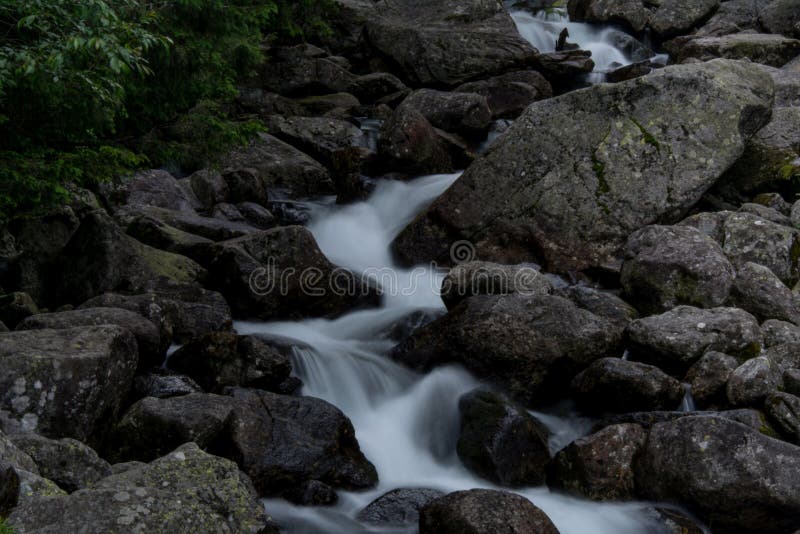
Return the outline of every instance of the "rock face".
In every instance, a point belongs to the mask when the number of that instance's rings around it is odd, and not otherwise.
[[[615,358],[604,358],[594,362],[574,378],[571,388],[576,401],[583,410],[591,413],[666,410],[677,409],[684,394],[684,389],[681,383],[654,366]]]
[[[796,490],[796,481],[800,475],[800,448],[765,436],[741,424],[717,417],[686,417],[653,426],[636,470],[636,484],[643,497],[654,500],[679,503],[686,506],[719,531],[733,531],[790,532],[800,523],[800,494]]]
[[[408,262],[436,260],[447,263],[451,242],[467,239],[476,244],[480,259],[510,262],[539,254],[550,269],[562,271],[600,266],[618,269],[623,241],[634,231],[651,223],[677,218],[698,199],[742,153],[745,141],[769,121],[773,90],[771,78],[754,65],[722,60],[703,64],[671,66],[632,81],[609,85],[602,84],[530,106],[504,137],[462,175],[458,181],[400,234],[393,247]]]
[[[415,0],[403,0],[389,4],[378,4],[368,16],[366,28],[368,40],[373,47],[399,67],[398,75],[411,85],[440,86],[454,86],[473,79],[477,79],[525,65],[537,52],[520,37],[512,20],[500,2],[448,0],[432,3]]]
[[[419,329],[392,351],[393,358],[415,369],[429,369],[436,365],[454,362],[460,363],[477,376],[499,386],[523,402],[541,402],[562,391],[572,377],[594,360],[608,354],[615,349],[620,339],[621,329],[606,319],[579,308],[564,298],[552,296],[527,297],[519,295],[479,296],[468,298],[443,317]]]
[[[736,274],[733,267],[724,255],[722,249],[714,240],[692,227],[648,226],[630,235],[625,247],[626,259],[622,266],[621,281],[625,293],[642,311],[650,313],[661,313],[681,304],[691,305],[705,308],[719,306],[725,303]]]
[[[730,35],[693,38],[683,44],[672,47],[672,51],[676,56],[676,61],[683,61],[689,58],[695,58],[705,61],[715,58],[740,59],[749,59],[755,62],[775,67],[783,66],[800,53],[800,40],[787,38],[779,35],[747,33],[739,33]]]
[[[109,419],[115,416],[131,385],[138,360],[135,338],[129,331],[117,326],[99,326],[54,330],[35,330],[0,334],[0,361],[4,370],[0,380],[3,407],[11,412],[13,417],[22,421],[23,429],[36,431],[50,438],[72,437],[90,444],[102,435],[107,427]]]
[[[189,443],[150,464],[139,466],[103,479],[90,488],[62,497],[31,497],[16,508],[7,522],[18,534],[33,533],[83,532],[90,534],[137,530],[150,531],[238,532],[249,533],[271,532],[268,520],[251,484],[232,462],[204,453],[195,444]]]
[[[598,432],[574,441],[558,453],[548,468],[547,479],[548,486],[579,496],[601,501],[610,500],[627,500],[635,498],[635,485],[634,462],[644,445],[647,437],[645,430],[641,426],[634,424],[609,425]]]
[[[550,534],[557,534],[558,530],[543,512],[522,496],[501,491],[474,489],[447,494],[433,501],[422,510],[420,516],[420,534],[482,534],[488,532],[501,532],[509,534],[527,534],[531,533]]]
[[[442,282],[441,297],[448,309],[452,309],[460,302],[466,298],[477,295],[499,295],[516,293],[523,295],[532,296],[549,294],[552,290],[552,285],[546,277],[531,266],[523,265],[510,266],[478,261],[462,263],[453,267]]]
[[[163,362],[167,347],[162,341],[158,328],[150,321],[138,314],[124,309],[114,308],[85,308],[77,310],[34,315],[29,317],[17,326],[17,330],[61,329],[84,326],[117,325],[130,331],[136,339],[139,357],[139,367],[144,368],[159,365]]]
[[[399,488],[388,492],[380,496],[359,512],[357,517],[360,521],[388,526],[417,524],[419,519],[419,511],[432,501],[444,495],[441,491],[423,488]]]
[[[546,428],[526,412],[523,408],[507,402],[495,394],[485,391],[476,391],[460,397],[459,404],[461,427],[457,448],[458,455],[464,465],[477,474],[495,483],[506,486],[534,486],[544,483],[545,467],[550,459]]]
[[[706,310],[685,306],[679,306],[666,313],[633,321],[628,328],[627,332],[632,352],[636,358],[658,366],[663,369],[683,372],[708,351],[717,351],[739,357],[746,358],[757,354],[761,351],[762,336],[756,319],[745,311],[733,308],[717,308]]]

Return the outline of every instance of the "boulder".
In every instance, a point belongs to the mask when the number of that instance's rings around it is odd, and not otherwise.
[[[113,420],[130,388],[138,360],[135,337],[129,331],[118,326],[88,326],[59,330],[34,330],[0,334],[0,359],[4,371],[0,377],[0,388],[3,408],[9,410],[13,418],[21,421],[24,429],[38,432],[50,438],[71,437],[90,444],[99,440],[106,431],[109,420]]]
[[[632,500],[636,497],[635,486],[634,461],[644,446],[647,436],[646,432],[641,426],[634,424],[609,425],[598,432],[574,441],[556,454],[547,471],[547,483],[549,487],[577,496],[599,501],[618,500]]]
[[[133,295],[125,295],[114,293],[106,293],[83,303],[78,309],[93,308],[121,308],[143,315],[161,330],[162,343],[171,340],[181,344],[210,331],[226,331],[232,328],[232,320],[230,307],[220,293],[206,290],[197,286],[167,283],[148,284],[144,293]]]
[[[451,242],[467,239],[475,244],[482,260],[507,262],[530,261],[531,255],[543,257],[549,271],[565,271],[599,266],[619,270],[622,244],[632,232],[649,224],[679,219],[742,153],[745,141],[768,122],[772,105],[772,79],[757,67],[746,63],[721,60],[702,64],[671,66],[634,80],[617,84],[603,84],[531,105],[512,127],[439,198],[400,233],[392,246],[403,260],[412,263],[434,259],[448,264]],[[680,128],[686,124],[698,125],[692,128]]]
[[[101,186],[101,194],[111,206],[120,206],[134,209],[149,206],[179,211],[192,211],[199,206],[199,201],[192,193],[185,190],[174,176],[163,170],[149,170],[138,172],[127,178]]]
[[[768,396],[765,401],[764,405],[766,413],[775,427],[789,442],[800,445],[800,398],[792,394],[781,392],[775,392]]]
[[[650,11],[646,8],[641,0],[568,0],[568,11],[570,20],[578,22],[584,21],[589,22],[607,22],[624,24],[636,33],[643,32],[651,15]]]
[[[595,361],[573,379],[571,389],[578,406],[583,410],[590,413],[621,412],[676,409],[684,395],[684,389],[681,383],[654,366],[616,358],[603,358]]]
[[[61,301],[78,304],[103,293],[113,291],[134,292],[141,289],[155,279],[164,278],[183,283],[196,282],[206,274],[200,265],[186,257],[152,248],[126,235],[104,212],[96,211],[84,216],[80,226],[62,252],[62,265],[58,295]]]
[[[488,130],[492,120],[492,113],[485,97],[476,93],[460,92],[447,92],[430,89],[420,89],[413,92],[404,100],[403,104],[419,112],[435,127],[451,133],[456,133],[475,138],[484,136]]]
[[[242,216],[247,224],[251,225],[258,229],[268,229],[276,226],[276,217],[266,208],[254,202],[241,202],[236,205],[237,210]]]
[[[729,378],[735,369],[739,366],[739,362],[733,357],[720,352],[710,351],[703,355],[687,372],[685,379],[690,384],[692,396],[699,408],[727,402],[726,391],[726,386]]]
[[[223,168],[232,169],[253,169],[267,188],[276,188],[284,190],[292,198],[331,194],[336,190],[328,171],[318,162],[307,155],[273,136],[261,132],[248,146],[233,150],[223,161]]]
[[[170,340],[162,341],[159,329],[150,321],[137,313],[119,308],[99,308],[83,308],[75,310],[34,315],[27,318],[18,325],[16,330],[62,329],[87,326],[116,325],[128,330],[135,336],[139,357],[139,367],[143,369],[155,366],[159,366],[163,363]]]
[[[285,117],[275,116],[266,122],[272,135],[306,153],[317,161],[329,167],[333,166],[338,156],[348,149],[361,149],[365,156],[369,153],[366,136],[358,127],[347,121],[325,117]]]
[[[762,338],[757,320],[747,312],[734,308],[716,308],[704,310],[687,306],[678,306],[672,310],[659,315],[638,319],[630,324],[627,331],[632,357],[655,365],[668,371],[685,372],[692,364],[709,351],[717,351],[741,358],[747,358],[758,354],[761,350]]]
[[[800,3],[796,0],[773,0],[761,10],[759,19],[761,24],[769,33],[780,34],[800,38]]]
[[[546,295],[552,291],[552,284],[543,274],[532,266],[523,264],[512,266],[496,264],[487,262],[473,261],[459,264],[452,268],[442,282],[441,297],[447,307],[451,309],[466,298],[477,295],[490,295],[519,294],[529,296]]]
[[[189,257],[196,256],[203,246],[213,241],[204,237],[187,232],[163,222],[160,218],[147,215],[141,215],[133,218],[127,225],[125,230],[128,235],[146,245],[169,252]],[[213,226],[219,226],[213,218],[208,220],[214,221]],[[198,217],[198,219],[207,219]],[[236,235],[244,235],[240,233]]]
[[[730,196],[739,193],[752,193],[771,189],[791,187],[792,178],[800,175],[800,121],[800,107],[775,107],[771,121],[747,142],[743,155],[726,173],[720,183],[720,188]]]
[[[783,321],[775,320],[768,320],[761,324],[761,328],[764,338],[764,345],[766,348],[787,343],[800,343],[800,327],[794,324]]]
[[[695,31],[693,35],[702,36],[711,36],[738,33],[745,30],[754,31],[760,30],[760,25],[758,19],[760,11],[772,0],[726,0],[721,3],[719,8],[704,25]]]
[[[155,238],[152,231],[148,227],[147,221],[153,221],[157,224],[165,225],[179,231],[195,236],[195,241],[199,237],[214,241],[236,238],[253,232],[255,229],[247,224],[243,218],[236,220],[225,220],[215,216],[209,217],[199,215],[195,212],[180,212],[151,207],[147,207],[141,210],[127,222],[126,233],[144,241],[153,242]],[[246,173],[226,173],[226,177],[234,183],[233,175],[244,176],[251,176]],[[263,188],[260,193],[253,193],[264,195]],[[236,195],[243,194],[238,189]],[[183,241],[190,239],[184,235]],[[173,241],[177,238],[173,237]]]
[[[648,26],[655,34],[661,38],[687,33],[693,28],[708,20],[720,5],[720,0],[694,0],[690,2],[683,0],[664,0],[659,2],[657,7],[648,22]]]
[[[493,119],[516,119],[531,103],[552,97],[553,93],[552,87],[545,77],[537,71],[528,70],[511,72],[505,74],[463,84],[453,90],[459,93],[475,93],[485,97]]]
[[[308,480],[282,493],[283,498],[293,503],[305,506],[322,506],[335,504],[338,500],[338,496],[332,487],[322,482],[315,480]]]
[[[631,321],[639,317],[637,310],[615,294],[611,292],[580,285],[572,285],[554,290],[553,294],[569,299],[579,307],[608,320],[616,327],[624,330]]]
[[[7,524],[20,534],[33,533],[82,532],[90,534],[138,530],[156,532],[236,532],[247,533],[278,532],[264,513],[263,506],[248,479],[231,461],[204,453],[194,444],[188,443],[150,464],[135,467],[103,479],[90,488],[79,490],[67,496],[45,497],[31,497],[20,504],[7,519]]]
[[[297,103],[303,106],[303,115],[316,116],[325,115],[329,117],[340,116],[345,117],[359,109],[362,103],[353,95],[347,92],[338,92],[329,94],[308,96],[297,99]]]
[[[234,459],[251,478],[262,495],[275,495],[310,480],[318,480],[331,486],[354,490],[372,487],[377,483],[377,473],[374,467],[364,456],[360,449],[350,420],[334,406],[322,400],[311,397],[292,397],[254,390],[237,389],[232,390],[233,400],[228,402],[236,405],[227,433],[215,450],[220,454]]]
[[[0,319],[7,327],[14,328],[22,321],[29,316],[39,313],[38,307],[30,295],[23,292],[14,292],[0,296]]]
[[[242,386],[275,391],[282,382],[288,378],[292,370],[289,358],[264,341],[254,336],[239,336],[230,332],[213,332],[196,339],[184,345],[170,356],[168,363],[169,368],[193,378],[204,389],[211,392],[219,392],[228,386]]]
[[[550,459],[547,429],[523,408],[507,401],[494,393],[478,390],[462,396],[458,401],[461,420],[457,451],[459,458],[466,467],[480,476],[502,486],[533,486],[543,484],[545,476],[545,468]]]
[[[783,66],[800,53],[800,40],[784,37],[779,35],[751,33],[738,33],[719,36],[701,37],[678,41],[667,48],[679,63],[691,58],[706,61],[716,58],[737,59],[748,59],[754,62],[775,67]]]
[[[218,171],[208,169],[204,169],[194,173],[187,178],[193,192],[206,210],[212,209],[214,205],[221,202],[227,202],[229,198],[229,191],[227,183]]]
[[[730,303],[749,312],[761,321],[772,319],[788,321],[795,323],[800,322],[800,308],[792,291],[768,268],[752,262],[747,262],[738,269],[730,297]]]
[[[734,370],[729,377],[726,388],[728,400],[733,406],[751,406],[758,407],[767,397],[778,389],[782,384],[783,371],[777,363],[766,356],[760,356],[746,361]]]
[[[501,296],[479,296],[468,298],[443,317],[420,328],[391,352],[392,358],[414,369],[423,370],[447,363],[459,363],[484,380],[501,388],[523,403],[544,402],[560,395],[573,376],[593,361],[615,351],[620,341],[621,330],[608,320],[580,308],[564,298],[552,296],[525,296],[513,294]]]
[[[405,93],[409,90],[404,83],[397,77],[387,72],[374,72],[357,77],[348,87],[348,91],[354,95],[365,104],[371,104],[385,97],[392,95]]]
[[[498,2],[447,0],[434,3],[421,3],[415,0],[402,0],[390,4],[378,3],[367,17],[366,34],[371,46],[398,68],[397,74],[408,83],[415,86],[455,86],[468,81],[524,67],[537,52],[519,35],[513,22],[502,4]]]
[[[782,281],[790,286],[797,282],[800,274],[800,231],[793,228],[782,226],[748,213],[733,213],[726,217],[723,227],[724,237],[723,250],[733,265],[738,268],[748,262],[756,263],[768,268]]]
[[[378,142],[378,153],[387,160],[387,164],[399,171],[411,174],[429,174],[451,172],[455,169],[448,145],[426,118],[419,111],[402,103],[382,126]]]
[[[211,284],[226,295],[235,314],[264,319],[294,317],[320,316],[344,311],[375,292],[366,287],[349,271],[334,266],[319,249],[311,233],[302,226],[287,226],[254,233],[241,238],[220,242],[208,247],[203,263],[208,267]],[[340,291],[342,287],[354,288],[358,291]]]
[[[674,502],[687,507],[705,521],[721,531],[791,532],[800,523],[800,494],[796,490],[796,481],[800,474],[800,448],[765,436],[744,425],[718,417],[685,417],[653,426],[636,468],[636,485],[642,497],[663,502]]]
[[[780,225],[788,226],[792,226],[791,218],[772,207],[765,206],[757,203],[745,203],[740,206],[738,211],[743,212],[750,213]]]
[[[685,226],[648,226],[632,234],[625,245],[625,259],[621,272],[621,282],[625,295],[642,311],[648,313],[661,313],[681,304],[707,308],[723,305],[727,299],[736,274],[734,268],[725,256],[721,247],[712,239],[694,228]]]
[[[303,44],[295,46],[270,49],[270,60],[264,63],[257,77],[257,86],[266,91],[288,96],[318,95],[345,91],[356,78],[348,69],[348,67],[318,48],[308,44]]]
[[[420,488],[398,488],[385,493],[373,501],[357,514],[357,519],[362,522],[385,526],[415,525],[419,522],[419,511],[435,499],[444,496],[443,492],[434,489]]]
[[[33,433],[23,433],[10,436],[11,441],[21,450],[30,456],[36,464],[40,475],[54,482],[64,490],[70,493],[90,486],[101,479],[111,475],[111,468],[107,461],[100,458],[94,450],[79,441],[68,438],[63,438],[59,440],[52,440]]]
[[[432,501],[420,511],[419,534],[482,534],[488,532],[501,532],[509,534],[537,533],[544,534],[557,534],[558,531],[546,514],[525,498],[519,495],[502,491],[477,489],[451,493]]]
[[[138,398],[150,397],[161,398],[166,398],[186,395],[197,392],[202,392],[202,388],[193,380],[189,377],[184,375],[175,374],[163,369],[158,369],[143,375],[137,376],[134,382],[134,391]]]

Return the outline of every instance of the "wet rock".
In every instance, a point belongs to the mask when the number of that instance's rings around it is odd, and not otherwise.
[[[308,480],[318,480],[331,486],[349,489],[362,489],[374,486],[377,482],[377,473],[374,467],[364,456],[360,449],[350,420],[334,406],[322,400],[310,397],[291,397],[253,390],[234,389],[232,393],[236,407],[224,442],[218,445],[217,452],[224,456],[234,458],[251,478],[262,495],[274,495],[301,484]]]
[[[704,534],[708,530],[693,518],[688,516],[685,512],[663,507],[653,507],[642,511],[649,517],[652,517],[655,523],[661,528],[658,530],[664,534]]]
[[[684,395],[684,389],[681,383],[654,366],[615,358],[603,358],[594,362],[572,380],[571,389],[578,406],[585,411],[594,413],[611,412],[622,412],[673,409],[678,407]]]
[[[764,7],[760,13],[760,22],[769,33],[780,34],[800,38],[800,4],[795,0],[774,0]]]
[[[459,399],[459,409],[461,416],[461,426],[457,447],[458,456],[466,467],[480,476],[502,486],[530,486],[543,484],[545,476],[545,468],[550,459],[548,443],[548,430],[521,407],[505,401],[494,393],[479,390],[466,394]]]
[[[502,491],[475,489],[464,491],[454,492],[434,500],[420,511],[420,534],[481,534],[487,532],[504,532],[510,534],[536,533],[547,534],[557,534],[558,530],[543,512],[522,496]]]
[[[782,378],[783,372],[776,362],[765,356],[760,356],[746,361],[734,370],[729,377],[727,385],[727,396],[730,403],[735,406],[760,406],[764,399],[779,388],[782,384]]]
[[[230,169],[254,169],[257,173],[259,178],[267,188],[278,188],[286,190],[290,197],[295,198],[331,194],[336,190],[327,170],[319,163],[307,155],[273,136],[261,133],[247,147],[236,149],[223,160],[223,167]],[[243,199],[249,201],[254,199]]]
[[[10,328],[15,328],[21,321],[30,316],[39,313],[38,307],[31,297],[31,296],[23,292],[15,292],[0,296],[0,320]]]
[[[485,97],[476,93],[448,92],[426,89],[420,89],[412,93],[405,99],[403,104],[418,111],[435,127],[448,132],[461,134],[470,137],[478,137],[488,131],[492,118],[492,114]]]
[[[138,314],[121,308],[83,308],[77,310],[33,315],[24,320],[17,326],[16,330],[64,329],[76,327],[110,325],[117,325],[130,331],[136,339],[139,357],[139,367],[143,369],[153,366],[158,366],[163,362],[168,344],[163,342],[158,328],[150,321]]]
[[[649,19],[651,14],[644,6],[642,0],[613,0],[609,1],[597,0],[569,0],[568,5],[568,11],[571,21],[604,22],[621,23],[627,26],[636,33],[643,31]]]
[[[444,141],[426,118],[417,110],[403,103],[382,126],[378,144],[379,154],[391,163],[386,163],[403,172],[411,174],[429,174],[447,172],[452,172],[454,168],[451,156]]]
[[[298,486],[283,493],[284,498],[293,503],[306,506],[318,506],[331,505],[337,503],[338,497],[333,488],[328,485],[316,480],[310,480],[302,483]]]
[[[152,397],[147,397],[133,404],[116,425],[106,448],[107,457],[114,462],[134,460],[143,461],[150,461],[169,452],[184,443],[193,442],[203,449],[207,448],[225,429],[231,416],[233,406],[228,397],[202,393],[191,393],[187,395],[160,399]]]
[[[410,263],[434,259],[447,264],[452,243],[466,238],[476,245],[480,259],[512,263],[542,256],[549,271],[562,271],[604,266],[618,271],[622,244],[632,232],[649,224],[679,219],[741,154],[746,140],[768,121],[771,111],[771,79],[756,66],[723,60],[704,64],[671,66],[629,82],[595,85],[590,90],[573,92],[554,100],[532,104],[501,139],[399,235],[392,246],[402,259]],[[678,124],[703,124],[702,132],[681,129]],[[625,102],[625,106],[609,106],[607,102]]]
[[[420,370],[447,363],[460,363],[477,376],[504,389],[517,399],[527,403],[541,402],[561,393],[572,377],[594,360],[613,352],[619,343],[621,330],[608,320],[581,309],[564,298],[552,296],[532,297],[512,294],[503,296],[476,296],[465,300],[443,317],[421,328],[392,351],[391,356],[406,365]]]
[[[157,283],[149,285],[144,293],[133,295],[126,295],[107,293],[84,302],[78,309],[101,307],[121,308],[138,313],[153,322],[162,331],[162,340],[171,339],[180,344],[210,331],[226,331],[231,329],[232,321],[230,308],[220,293],[185,284]]]
[[[617,83],[637,78],[651,73],[654,70],[649,61],[642,61],[640,62],[634,63],[616,69],[606,74],[605,81],[611,83]]]
[[[151,372],[144,375],[137,376],[134,382],[134,390],[139,398],[149,397],[162,398],[166,398],[186,395],[197,392],[203,392],[198,384],[188,376],[176,374],[172,374],[165,370],[160,370],[157,372]]]
[[[87,215],[63,251],[63,266],[60,277],[59,297],[62,301],[77,304],[106,292],[114,291],[133,292],[140,290],[155,279],[164,278],[186,283],[194,282],[206,276],[204,270],[196,263],[188,258],[149,247],[126,235],[105,213],[97,211]]]
[[[635,486],[634,461],[644,446],[647,435],[641,426],[634,424],[609,425],[594,434],[575,440],[557,454],[548,468],[547,477],[548,486],[577,496],[599,501],[616,500],[630,500],[635,498]]]
[[[358,99],[367,104],[372,104],[384,97],[409,91],[402,81],[394,75],[384,72],[375,72],[361,76],[354,80],[348,88],[348,91],[354,94]]]
[[[398,74],[411,85],[436,86],[452,86],[524,66],[537,52],[517,32],[514,24],[503,5],[493,2],[447,0],[431,4],[421,4],[412,0],[403,0],[390,5],[378,4],[367,18],[366,30],[369,43],[382,55],[399,68]]]
[[[421,488],[398,488],[383,494],[358,513],[358,520],[367,523],[389,526],[396,525],[413,525],[418,523],[420,510],[434,500],[445,495],[440,490]]]
[[[633,321],[628,328],[627,333],[632,354],[635,358],[655,365],[668,371],[684,372],[707,351],[717,351],[737,357],[744,358],[759,354],[761,347],[762,339],[757,320],[745,311],[734,308],[716,308],[704,310],[687,306],[679,306],[663,314]]]
[[[62,497],[33,497],[20,504],[6,522],[19,534],[31,533],[82,532],[89,534],[98,534],[128,529],[133,525],[146,531],[242,532],[246,533],[275,532],[251,484],[233,462],[204,453],[195,444],[189,443],[152,463],[104,478],[93,486]]]
[[[699,407],[704,407],[727,402],[726,387],[729,377],[739,365],[738,361],[733,357],[720,352],[710,351],[703,355],[687,372],[685,380],[690,384],[692,396]]]
[[[730,35],[693,38],[684,42],[676,43],[667,49],[674,55],[677,62],[682,62],[690,58],[694,58],[705,61],[715,58],[738,59],[748,59],[754,62],[775,67],[783,66],[800,53],[800,40],[792,39],[778,35],[750,33],[739,33]]]
[[[800,398],[792,394],[781,392],[775,392],[768,396],[764,403],[766,413],[774,425],[776,429],[792,443],[800,446]]]
[[[177,179],[166,171],[160,170],[149,170],[138,172],[129,178],[115,183],[106,184],[101,187],[101,193],[112,206],[125,206],[133,208],[148,206],[156,207],[179,211],[192,211],[200,205],[198,199],[181,187]]]
[[[523,264],[512,266],[486,262],[473,261],[459,264],[451,269],[442,282],[441,297],[448,309],[452,309],[459,303],[466,298],[477,295],[502,295],[514,293],[529,296],[547,295],[552,291],[552,285],[543,274],[532,266]]]
[[[648,22],[649,28],[662,38],[686,33],[693,28],[701,24],[711,16],[720,4],[720,0],[696,0],[692,2],[686,2],[682,0],[662,0]]]
[[[761,328],[764,338],[764,346],[768,348],[777,345],[788,343],[800,343],[800,327],[794,324],[783,321],[775,320],[768,320],[761,324]]]
[[[170,356],[168,363],[169,368],[190,376],[207,391],[219,392],[227,386],[242,386],[274,391],[291,374],[291,364],[288,357],[278,351],[266,342],[254,336],[241,336],[228,332],[213,332],[187,343]]]
[[[781,280],[788,285],[794,284],[800,275],[800,266],[798,250],[800,250],[800,232],[796,229],[779,225],[747,213],[733,213],[726,218],[723,229],[724,233],[723,250],[731,262],[737,267],[749,262],[756,263],[768,268]]]
[[[565,84],[571,84],[575,82],[575,78],[579,78],[583,74],[590,73],[594,69],[595,64],[591,57],[591,52],[582,50],[568,50],[568,51],[544,53],[537,56],[534,61],[535,66],[558,90]]]
[[[28,454],[36,464],[40,475],[56,483],[60,487],[70,493],[90,486],[101,479],[111,475],[111,468],[107,461],[100,458],[94,450],[79,441],[68,438],[63,438],[59,440],[52,440],[33,433],[24,433],[10,436],[11,441],[21,450]]]
[[[478,81],[470,82],[458,86],[455,91],[461,93],[474,93],[484,96],[491,111],[492,119],[513,119],[517,117],[533,102],[549,98],[553,95],[552,88],[547,79],[535,70],[512,72]]]
[[[681,304],[707,308],[725,304],[736,274],[733,267],[724,255],[721,247],[713,240],[694,228],[683,226],[648,226],[632,234],[625,245],[625,260],[622,266],[621,283],[626,297],[645,313],[661,313]]]
[[[738,193],[746,193],[786,187],[786,182],[800,173],[800,107],[776,107],[773,112],[772,120],[753,137],[748,142],[742,156],[728,171],[721,182],[723,188]]]
[[[636,469],[636,485],[644,498],[682,504],[719,530],[741,531],[784,532],[793,530],[800,520],[800,496],[795,489],[795,481],[800,474],[800,448],[762,435],[746,426],[718,417],[684,417],[671,422],[654,425]]]
[[[211,209],[215,205],[222,202],[227,202],[229,198],[229,189],[227,183],[219,172],[207,169],[203,169],[192,174],[188,179],[193,192],[205,209]]]
[[[114,418],[131,385],[138,360],[135,338],[129,331],[117,326],[99,326],[52,330],[34,330],[0,334],[0,359],[4,372],[0,378],[3,407],[11,412],[12,417],[22,422],[23,429],[38,432],[50,438],[72,437],[90,444],[100,438],[105,431],[109,420]]]
[[[732,289],[730,303],[747,311],[760,320],[777,319],[796,323],[800,321],[800,309],[791,290],[766,267],[749,262],[739,267]]]
[[[226,295],[235,314],[265,319],[281,317],[320,316],[343,311],[368,298],[371,292],[351,273],[330,263],[318,247],[311,233],[302,226],[286,226],[258,232],[241,238],[217,243],[208,247],[204,263],[208,268],[213,285]],[[355,289],[342,291],[336,288]]]
[[[336,159],[338,153],[354,147],[363,149],[365,155],[369,152],[365,135],[358,127],[346,121],[324,117],[284,117],[275,116],[266,123],[272,135],[308,154],[316,160],[330,167]]]

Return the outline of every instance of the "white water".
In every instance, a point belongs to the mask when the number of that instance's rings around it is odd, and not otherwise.
[[[443,274],[430,268],[411,270],[397,268],[388,249],[393,238],[421,210],[444,191],[459,176],[455,174],[423,177],[409,182],[381,181],[368,201],[342,207],[324,203],[315,206],[310,228],[322,250],[333,262],[359,272],[377,273],[386,293],[380,309],[356,311],[338,318],[269,323],[238,322],[235,327],[240,334],[260,334],[291,339],[300,342],[293,350],[293,368],[304,383],[303,394],[323,398],[343,410],[352,420],[361,449],[379,471],[379,487],[365,492],[340,492],[340,501],[334,508],[298,507],[276,498],[266,501],[267,511],[290,533],[415,532],[416,528],[371,530],[353,519],[357,512],[381,494],[397,487],[429,487],[449,491],[493,486],[469,473],[460,463],[455,452],[458,429],[458,398],[480,384],[460,367],[442,367],[423,377],[393,363],[385,355],[394,343],[384,333],[416,311],[444,311],[437,292]],[[563,534],[615,534],[653,532],[654,525],[640,513],[640,504],[598,504],[556,495],[541,487],[518,491],[546,512]],[[589,430],[590,421],[581,418],[535,413],[553,432],[551,446],[555,451]]]

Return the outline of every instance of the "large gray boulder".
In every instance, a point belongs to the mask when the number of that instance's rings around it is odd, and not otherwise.
[[[662,0],[658,5],[648,23],[651,30],[657,35],[662,38],[686,33],[712,16],[720,4],[720,0]]]
[[[668,312],[636,320],[631,323],[627,330],[632,356],[637,359],[656,365],[668,371],[685,372],[690,366],[708,351],[717,351],[743,358],[751,357],[760,353],[762,341],[762,336],[757,320],[747,312],[734,308],[716,308],[704,310],[687,306],[679,306]]]
[[[800,53],[800,40],[788,38],[779,35],[744,32],[719,36],[711,36],[676,40],[668,49],[675,57],[676,61],[680,62],[690,58],[706,61],[714,58],[739,59],[748,59],[754,62],[775,67],[783,66]]]
[[[66,496],[46,497],[33,497],[22,502],[6,521],[18,534],[78,532],[89,534],[105,534],[111,532],[184,532],[261,533],[278,532],[267,517],[255,491],[246,476],[231,461],[204,453],[194,443],[189,443],[150,464],[141,465],[103,479],[91,487]]]
[[[0,363],[4,371],[0,377],[1,400],[3,408],[9,410],[13,418],[21,421],[24,429],[38,432],[50,438],[72,437],[90,444],[100,439],[117,413],[131,386],[138,359],[135,337],[129,331],[118,326],[92,326],[57,330],[34,330],[0,334]]]
[[[476,93],[464,92],[447,92],[428,89],[420,89],[412,93],[404,100],[404,104],[420,112],[433,126],[448,132],[461,134],[470,137],[480,137],[488,131],[492,118],[492,113],[485,97]]]
[[[621,282],[625,295],[642,311],[652,313],[664,312],[680,304],[686,304],[705,308],[719,306],[725,303],[734,280],[735,270],[724,254],[721,247],[712,239],[694,228],[683,226],[666,227],[654,225],[643,228],[630,236],[625,247],[626,258],[621,270]]]
[[[736,368],[730,375],[726,386],[727,396],[730,403],[735,406],[760,406],[766,398],[778,389],[782,384],[783,370],[777,362],[767,356],[759,356],[748,360]]]
[[[419,518],[419,511],[432,501],[444,495],[444,493],[438,490],[425,488],[398,488],[385,493],[373,501],[357,514],[360,521],[384,526],[417,525]]]
[[[748,262],[756,263],[768,268],[784,283],[791,286],[800,279],[800,231],[794,228],[777,224],[753,214],[743,213],[732,213],[724,219],[723,230],[723,250],[732,264],[738,268]]]
[[[687,507],[719,531],[742,532],[754,531],[774,533],[792,532],[800,522],[800,494],[797,490],[796,482],[800,476],[800,448],[763,435],[744,425],[718,417],[682,417],[674,421],[656,424],[652,428],[636,469],[636,485],[642,497],[658,501],[674,502]]]
[[[554,296],[527,296],[512,294],[501,296],[477,296],[466,299],[443,317],[420,328],[392,351],[391,356],[407,366],[421,370],[448,363],[460,363],[477,376],[503,389],[519,400],[529,403],[542,402],[562,394],[572,377],[592,362],[615,351],[621,339],[622,328],[608,320],[576,306],[568,300]]]
[[[606,22],[623,23],[636,33],[644,30],[651,15],[650,11],[646,9],[642,0],[568,0],[568,11],[571,21]]]
[[[797,0],[773,0],[761,11],[759,20],[766,30],[773,33],[800,38],[800,2]]]
[[[703,64],[670,66],[647,76],[618,84],[602,84],[530,106],[505,135],[453,185],[397,237],[393,247],[405,261],[414,262],[435,260],[447,263],[452,242],[468,239],[476,245],[480,259],[510,263],[529,260],[531,256],[541,255],[550,270],[562,271],[601,266],[619,270],[622,244],[633,231],[652,223],[679,219],[742,153],[746,140],[768,122],[772,105],[773,85],[770,77],[752,64],[721,60]]]
[[[396,2],[378,3],[368,15],[366,30],[370,45],[397,66],[399,76],[413,86],[454,86],[464,82],[521,67],[528,63],[537,51],[519,35],[513,22],[501,2],[480,0],[427,2],[418,0],[401,0]]]
[[[731,293],[730,300],[732,304],[749,312],[762,321],[774,319],[796,323],[800,323],[800,308],[792,291],[768,268],[755,263],[747,262],[738,269]]]
[[[524,497],[503,491],[475,489],[455,492],[436,499],[423,508],[420,514],[420,534],[483,534],[487,532],[502,532],[506,534],[558,534],[558,531],[546,514]]]
[[[727,401],[726,388],[729,377],[739,365],[738,359],[720,352],[710,351],[703,355],[689,370],[686,375],[685,380],[691,387],[691,392],[697,406],[703,408],[715,404],[723,404]]]
[[[316,160],[330,167],[335,165],[339,156],[349,150],[362,151],[368,153],[366,136],[358,127],[347,121],[326,117],[287,117],[273,116],[267,122],[267,126],[272,135],[304,152]]]
[[[466,298],[477,295],[499,295],[516,293],[529,296],[549,294],[552,290],[552,284],[540,271],[529,265],[503,265],[486,262],[471,261],[459,264],[452,268],[442,282],[441,297],[447,307],[451,309]]]

